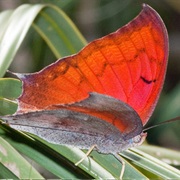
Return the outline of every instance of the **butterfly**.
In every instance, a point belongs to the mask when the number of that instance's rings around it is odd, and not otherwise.
[[[166,28],[162,20],[156,11],[144,3],[142,10],[138,16],[126,25],[119,29],[115,32],[99,39],[93,41],[76,54],[71,56],[65,57],[46,67],[37,73],[25,74],[14,73],[23,83],[23,91],[21,95],[18,99],[18,111],[13,115],[1,117],[9,123],[11,127],[35,134],[51,143],[75,146],[84,149],[90,149],[90,152],[94,147],[99,153],[112,154],[123,163],[118,153],[130,148],[141,144],[145,139],[147,134],[143,132],[143,128],[149,119],[155,107],[163,86],[166,71],[168,55],[168,37]],[[122,179],[124,171],[124,164],[119,178]]]

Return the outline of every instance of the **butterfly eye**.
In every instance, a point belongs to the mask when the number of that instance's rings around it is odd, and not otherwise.
[[[145,139],[147,135],[147,133],[141,133],[141,134],[136,136],[133,138],[132,139],[132,143],[135,145],[141,145]]]

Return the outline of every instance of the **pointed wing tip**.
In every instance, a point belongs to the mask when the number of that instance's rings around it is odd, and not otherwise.
[[[166,53],[165,57],[167,58],[168,57],[169,49],[169,43],[168,32],[166,27],[161,17],[158,13],[157,11],[147,4],[143,3],[142,6],[143,8],[140,14],[145,18],[150,19],[153,23],[156,28],[160,31],[162,32],[165,44],[165,55]]]
[[[148,11],[155,11],[152,7],[145,3],[143,3],[142,6],[143,10]]]
[[[149,15],[156,18],[157,20],[162,22],[164,25],[163,21],[157,11],[153,8],[147,4],[143,3],[142,5],[142,9],[141,14],[146,14],[143,16],[148,16],[149,18]]]
[[[144,3],[142,5],[143,9],[146,8],[150,8],[151,10],[151,8],[148,4]]]
[[[156,25],[161,25],[158,27],[161,27],[164,31],[165,34],[167,34],[167,31],[164,23],[161,17],[158,13],[157,11],[147,4],[143,3],[142,6],[143,8],[140,14],[142,14],[142,16],[149,18],[147,19],[151,19],[151,21],[155,21],[153,22],[158,24]]]

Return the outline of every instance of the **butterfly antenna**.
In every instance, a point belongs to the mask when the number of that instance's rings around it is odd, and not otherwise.
[[[177,121],[179,121],[180,120],[180,116],[177,117],[169,120],[167,120],[163,122],[161,122],[157,124],[144,129],[143,132],[153,128],[159,127],[159,126],[171,123]]]

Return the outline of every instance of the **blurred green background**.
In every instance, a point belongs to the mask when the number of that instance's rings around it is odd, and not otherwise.
[[[169,61],[166,78],[163,90],[161,94],[160,100],[153,115],[150,120],[147,126],[158,123],[177,116],[180,115],[180,22],[180,0],[163,0],[159,1],[155,0],[102,0],[15,0],[5,0],[7,1],[0,0],[0,11],[8,9],[14,9],[23,4],[28,3],[32,4],[41,3],[47,3],[54,4],[62,8],[73,21],[87,40],[88,42],[114,31],[131,20],[139,13],[142,8],[142,3],[147,3],[159,13],[163,20],[168,30],[170,47],[169,57]],[[32,27],[16,56],[10,68],[9,69],[14,72],[22,72],[24,73],[37,71],[41,69],[45,66],[53,62],[57,59],[48,48],[46,44],[35,31]],[[180,122],[162,126],[148,131],[148,137],[147,139],[149,143],[159,145],[176,149],[180,149]],[[9,74],[5,75],[9,77]]]

